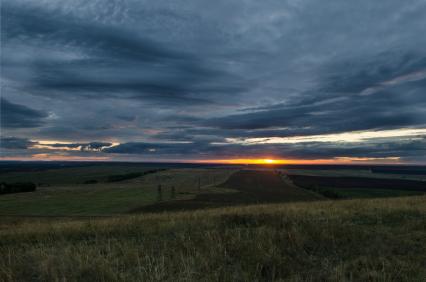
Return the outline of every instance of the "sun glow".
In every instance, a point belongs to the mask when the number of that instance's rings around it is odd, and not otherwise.
[[[202,160],[197,160],[191,161],[197,163],[224,164],[252,165],[292,165],[297,164],[301,165],[316,164],[335,164],[368,163],[400,163],[400,157],[384,157],[380,158],[364,157],[343,157],[336,157],[328,159],[274,159],[270,158],[260,159],[224,159]]]
[[[199,160],[195,162],[202,163],[210,163],[229,164],[245,164],[270,165],[274,165],[287,164],[291,163],[291,161],[283,159],[273,159],[267,158],[269,159],[232,159],[212,160]]]

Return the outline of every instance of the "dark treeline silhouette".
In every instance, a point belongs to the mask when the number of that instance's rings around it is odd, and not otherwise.
[[[0,194],[18,193],[25,192],[32,192],[36,190],[36,186],[34,183],[30,182],[23,182],[19,183],[0,183]]]

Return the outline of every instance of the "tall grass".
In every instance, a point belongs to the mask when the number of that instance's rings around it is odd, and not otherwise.
[[[425,281],[426,271],[426,196],[386,199],[330,201],[301,203],[249,206],[189,212],[138,215],[99,219],[80,220],[2,218],[0,222],[0,281],[231,281]]]

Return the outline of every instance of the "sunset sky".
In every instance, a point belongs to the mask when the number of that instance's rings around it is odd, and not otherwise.
[[[64,0],[3,0],[1,14],[1,129],[0,160],[15,160],[184,161],[246,163],[401,163],[426,164],[426,0],[348,1],[335,0],[225,1],[176,0],[170,1]]]

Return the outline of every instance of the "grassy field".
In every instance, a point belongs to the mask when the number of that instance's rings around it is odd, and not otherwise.
[[[414,196],[418,191],[405,190],[340,187],[330,187],[343,198],[360,198],[364,199],[331,201],[318,191],[301,188],[293,183],[292,178],[275,169],[243,170],[224,168],[171,168],[139,176],[150,168],[135,167],[131,166],[75,167],[37,171],[9,172],[0,174],[0,181],[32,181],[43,184],[33,192],[0,195],[0,281],[425,281],[426,275],[426,196]],[[374,184],[393,185],[394,181],[366,180]],[[313,177],[299,177],[299,182],[313,184]],[[109,182],[111,175],[125,176],[129,174],[133,177],[117,177],[123,181]],[[409,197],[365,199],[375,197],[394,197],[413,194]],[[91,180],[97,180],[92,184],[83,184]],[[336,182],[345,186],[352,183]]]
[[[426,274],[426,196],[405,197],[405,198],[328,201],[261,205],[172,213],[134,215],[101,219],[69,219],[1,218],[0,226],[0,281],[229,281],[425,281]]]
[[[259,203],[287,202],[321,200],[328,198],[363,198],[414,195],[425,193],[399,189],[366,189],[318,186],[322,189],[311,189],[312,176],[297,177],[296,183],[292,180],[295,176],[288,177],[276,170],[245,170],[218,168],[187,168],[160,170],[151,167],[125,166],[105,166],[72,167],[37,171],[9,172],[0,174],[0,182],[31,181],[37,183],[42,183],[35,192],[0,195],[0,215],[72,216],[85,216],[122,214],[132,212],[154,212],[187,210]],[[136,174],[135,178],[114,182],[109,182],[111,176],[125,176],[129,174]],[[387,184],[402,180],[390,180],[382,179],[379,183]],[[95,184],[83,184],[91,180],[96,180]],[[137,176],[148,171],[155,171],[153,173]],[[157,189],[161,184],[161,194]]]
[[[60,179],[55,177],[53,171],[37,172],[40,178],[52,185],[38,187],[36,192],[0,195],[0,215],[42,215],[47,216],[70,215],[108,215],[128,212],[146,205],[151,205],[160,201],[168,201],[172,197],[171,188],[175,187],[175,200],[190,199],[200,193],[215,192],[228,192],[229,189],[214,187],[223,182],[235,171],[227,169],[171,169],[124,181],[110,183],[102,182],[94,184],[82,184],[77,175],[82,175],[86,178],[91,178],[102,175],[105,180],[109,174],[125,173],[133,169],[111,171],[100,167],[100,171],[90,167],[88,171],[84,171],[88,168],[69,168],[68,176],[64,176],[65,184],[54,184]],[[158,196],[158,187],[160,183],[162,187],[161,200]],[[33,173],[26,176],[25,181],[34,178]],[[61,170],[57,173],[62,177],[66,173]],[[11,177],[9,174],[0,178],[5,179]],[[24,171],[23,175],[29,174]]]

